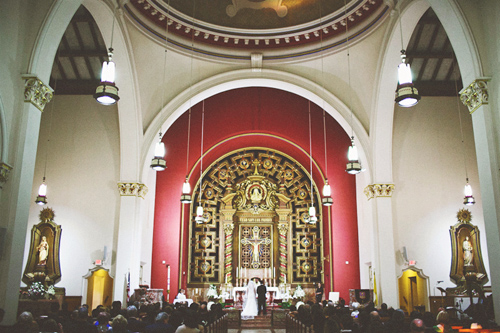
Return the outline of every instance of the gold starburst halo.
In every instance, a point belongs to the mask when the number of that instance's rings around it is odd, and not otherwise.
[[[472,218],[471,212],[467,209],[460,209],[457,214],[457,218],[459,222],[466,223],[470,223]]]
[[[55,217],[55,215],[54,211],[50,208],[46,207],[48,208],[45,208],[40,211],[39,218],[41,222],[46,222],[53,221]]]

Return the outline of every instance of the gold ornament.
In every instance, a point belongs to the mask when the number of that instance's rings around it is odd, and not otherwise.
[[[39,218],[41,222],[45,222],[53,221],[55,217],[55,215],[54,211],[50,208],[46,207],[48,208],[45,208],[40,211]]]
[[[460,209],[457,214],[457,218],[459,222],[466,223],[470,223],[470,222],[472,218],[471,212],[467,209]]]

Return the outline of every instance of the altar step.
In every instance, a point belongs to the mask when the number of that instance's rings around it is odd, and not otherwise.
[[[247,328],[260,329],[271,328],[271,316],[269,313],[265,316],[258,316],[251,320],[241,320],[241,329],[249,329]]]

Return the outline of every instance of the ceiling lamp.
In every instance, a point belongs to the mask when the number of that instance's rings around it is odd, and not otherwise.
[[[465,145],[461,119],[459,95],[458,90],[457,76],[455,76],[455,85],[457,97],[457,110],[459,118],[459,123],[461,136],[462,148],[463,157],[466,180],[466,184],[464,188],[464,199],[463,204],[469,206],[475,204],[475,199],[472,193],[472,188],[469,182],[467,166]],[[457,69],[456,64],[456,60],[453,56],[453,65],[455,70]]]
[[[156,143],[154,152],[154,156],[151,162],[151,168],[156,171],[163,171],[167,168],[166,165],[166,160],[164,159],[165,155],[166,152],[164,143],[162,141],[162,134],[160,130],[159,137],[159,141]]]
[[[416,105],[421,98],[417,90],[414,86],[412,82],[412,76],[410,66],[410,64],[406,63],[406,57],[405,50],[401,50],[401,57],[402,61],[398,67],[398,86],[396,92],[396,96],[395,101],[399,106],[404,107],[410,107]]]
[[[108,53],[108,60],[103,62],[102,70],[101,75],[101,81],[97,88],[95,93],[93,96],[100,104],[107,105],[111,105],[116,103],[119,99],[118,92],[118,88],[115,83],[115,64],[112,60],[113,52],[113,47],[112,49],[114,32],[115,16],[113,12],[113,21],[111,35],[111,40],[110,47]]]
[[[204,116],[205,102],[203,99],[202,106],[202,111],[201,134],[201,142],[200,165],[200,174],[198,200],[198,205],[196,211],[195,223],[200,224],[207,222],[209,220],[208,219],[204,217],[204,212],[203,207],[201,201],[202,192],[203,174],[203,150],[204,128]]]
[[[322,201],[323,206],[330,206],[333,204],[333,200],[331,197],[331,187],[328,182],[328,180],[326,177],[322,192],[323,196]],[[324,104],[324,98],[323,101],[323,124],[324,144],[325,166],[325,174],[328,178],[328,157],[327,152],[326,129],[326,114]],[[323,94],[325,91],[325,86],[324,88],[325,83],[324,72],[324,57],[321,57],[322,86]],[[321,49],[323,49],[323,29],[320,29]],[[322,26],[322,15],[320,15],[320,26]],[[321,3],[320,5],[320,13],[321,11]]]
[[[350,174],[357,174],[361,172],[362,171],[361,164],[359,161],[359,157],[357,148],[354,143],[354,136],[352,136],[351,139],[351,146],[349,146],[348,151],[348,162],[346,166],[346,172]]]
[[[181,202],[185,204],[190,203],[192,202],[192,198],[190,194],[191,192],[191,188],[187,175],[184,183],[183,184],[182,189]]]
[[[308,101],[308,105],[309,125],[309,132],[310,154],[310,181],[311,179],[310,190],[311,204],[308,210],[309,214],[308,224],[312,224],[317,224],[316,223],[318,219],[316,215],[316,208],[314,207],[313,180],[312,158],[312,144],[311,123],[311,118],[310,101]]]
[[[363,171],[360,162],[357,148],[354,143],[353,115],[353,111],[350,107],[350,112],[351,140],[351,146],[349,146],[347,154],[348,160],[346,167],[346,172],[349,174],[357,174]],[[344,1],[345,11],[344,15],[346,16],[345,20],[346,24],[346,32],[347,54],[347,65],[348,75],[349,97],[349,102],[352,106],[352,91],[351,86],[350,63],[350,42],[348,30],[348,26],[347,7],[346,1]]]
[[[404,107],[410,107],[416,105],[421,98],[417,90],[414,86],[412,81],[412,77],[410,65],[406,61],[406,52],[404,48],[402,29],[401,15],[400,8],[400,4],[398,4],[399,16],[399,21],[401,41],[401,62],[398,67],[398,85],[396,91],[395,101],[399,106]]]
[[[475,199],[473,195],[472,194],[472,190],[471,186],[468,181],[468,177],[466,180],[466,184],[464,190],[464,196],[465,194],[464,200],[464,204],[467,205],[474,205],[475,203]]]
[[[39,205],[45,205],[47,202],[47,196],[46,198],[47,190],[47,186],[45,183],[45,177],[44,175],[42,183],[39,188],[38,192],[38,196],[36,198],[35,203]]]

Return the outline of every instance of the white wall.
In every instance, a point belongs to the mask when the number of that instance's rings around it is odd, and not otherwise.
[[[44,167],[47,152],[47,170],[46,175],[48,206],[55,211],[55,223],[61,225],[62,231],[60,250],[60,259],[62,278],[56,287],[66,287],[66,295],[81,295],[83,277],[93,266],[95,259],[102,259],[104,245],[108,249],[106,267],[111,268],[111,250],[115,251],[116,241],[119,196],[117,185],[119,178],[119,147],[118,114],[115,106],[101,106],[90,96],[56,96],[52,104],[47,106],[42,116],[32,195],[34,201],[39,186],[43,177]],[[24,260],[24,268],[29,249],[31,227],[39,222],[38,215],[42,208],[33,202],[30,209]]]
[[[394,148],[393,152],[394,166],[394,181],[396,188],[394,195],[395,244],[397,251],[406,246],[409,258],[417,261],[417,265],[430,279],[430,296],[434,295],[436,282],[442,280],[441,287],[454,287],[449,278],[451,263],[451,242],[448,229],[457,223],[456,214],[458,210],[465,207],[463,203],[465,179],[465,170],[456,97],[423,97],[418,105],[410,109],[397,108],[395,112],[394,127]],[[464,136],[468,175],[476,201],[476,205],[466,207],[472,212],[472,224],[479,226],[481,238],[481,247],[486,270],[489,274],[488,257],[475,151],[471,117],[464,106],[460,104],[460,111]],[[403,260],[399,258],[399,273],[404,269]]]

